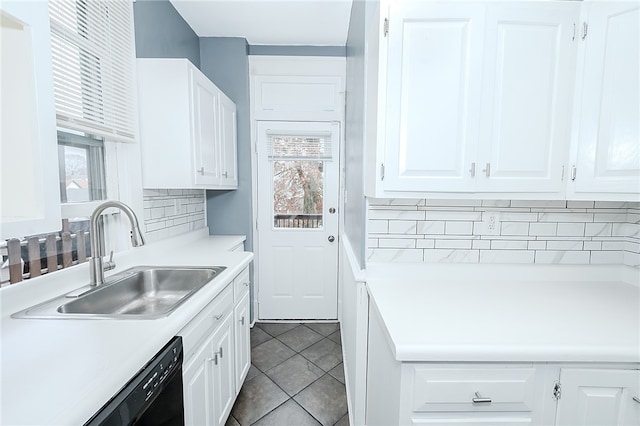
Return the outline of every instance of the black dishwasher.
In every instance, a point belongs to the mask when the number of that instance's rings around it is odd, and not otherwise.
[[[184,412],[182,370],[183,355],[182,338],[178,336],[170,341],[165,347],[144,366],[136,376],[132,379],[84,425],[94,426],[122,426],[126,425],[147,426],[184,426]]]

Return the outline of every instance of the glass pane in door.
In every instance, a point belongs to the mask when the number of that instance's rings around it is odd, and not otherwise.
[[[324,161],[299,160],[279,160],[273,162],[273,228],[290,228],[323,229],[323,199]]]

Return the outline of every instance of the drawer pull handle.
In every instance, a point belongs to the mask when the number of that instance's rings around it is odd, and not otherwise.
[[[240,321],[238,322],[242,323],[240,324],[244,326],[245,322],[245,318],[246,317],[242,316]]]
[[[224,315],[225,314],[220,314],[218,315],[214,315],[214,319],[217,321],[221,319]]]
[[[640,403],[640,398],[637,396],[635,396],[632,398],[635,402]]]
[[[475,392],[475,398],[472,398],[472,402],[475,404],[476,403],[491,403],[492,401],[492,399],[491,398],[483,397],[479,392]]]
[[[243,285],[248,287],[250,284],[249,282],[244,282]]]

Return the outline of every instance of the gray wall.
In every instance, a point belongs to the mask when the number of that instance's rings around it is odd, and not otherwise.
[[[238,189],[231,191],[207,191],[207,222],[211,233],[219,235],[240,234],[247,236],[246,249],[252,251],[252,202],[250,129],[248,44],[244,38],[230,38],[217,37],[213,38],[200,38],[200,45],[201,71],[228,96],[235,102],[237,109],[237,123]]]
[[[346,133],[345,148],[345,188],[346,192],[345,215],[345,232],[359,261],[361,268],[364,268],[366,244],[365,238],[366,208],[364,193],[364,142],[365,76],[364,49],[365,45],[365,0],[353,0],[346,49],[346,83],[347,101],[345,116],[345,129]]]
[[[200,38],[201,71],[237,105],[237,148],[238,170],[238,189],[230,191],[207,191],[207,223],[211,234],[222,235],[247,235],[245,249],[253,252],[252,199],[250,114],[249,94],[250,96],[249,77],[248,46],[245,38]],[[252,322],[254,317],[253,289],[252,287],[250,309]],[[250,268],[251,281],[253,284],[253,264]]]
[[[140,58],[188,58],[195,66],[200,67],[200,55],[199,38],[179,14],[168,0],[136,0],[134,4],[134,17],[136,56]]]

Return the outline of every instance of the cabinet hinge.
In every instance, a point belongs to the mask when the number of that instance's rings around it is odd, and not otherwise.
[[[575,41],[576,35],[576,24],[574,21],[573,26],[573,30],[572,41]]]
[[[582,40],[586,39],[588,31],[588,24],[585,20],[583,23],[582,38]]]
[[[571,180],[574,181],[575,181],[577,172],[576,166],[574,165],[573,164],[571,171]]]
[[[564,181],[565,171],[565,165],[562,165],[561,174],[561,181]]]
[[[384,164],[381,164],[380,167],[380,171],[381,181],[384,180],[385,173]]]
[[[389,19],[387,18],[384,19],[383,29],[383,33],[384,37],[387,37],[389,32]]]
[[[561,386],[560,382],[555,382],[553,390],[553,395],[554,399],[559,400],[561,397]]]

